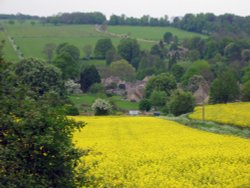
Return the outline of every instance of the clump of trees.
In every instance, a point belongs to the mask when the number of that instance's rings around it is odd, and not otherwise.
[[[55,101],[63,101],[65,96],[61,94],[64,90],[61,84],[62,78],[57,68],[34,59],[25,59],[17,64],[6,63],[3,58],[2,53],[2,48],[0,45],[0,142],[0,154],[1,158],[0,163],[1,168],[0,173],[0,187],[78,187],[83,185],[84,173],[82,175],[79,170],[75,169],[84,153],[83,151],[75,148],[72,140],[73,130],[82,128],[85,124],[81,122],[78,123],[65,117],[64,109],[64,103]]]

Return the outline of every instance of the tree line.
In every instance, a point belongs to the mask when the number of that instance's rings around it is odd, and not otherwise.
[[[225,14],[217,16],[212,13],[208,13],[192,14],[190,13],[186,14],[182,17],[175,17],[170,19],[167,15],[159,18],[153,17],[149,15],[144,15],[140,18],[132,17],[127,16],[123,14],[121,15],[113,15],[108,19],[103,13],[99,12],[91,12],[87,13],[79,12],[72,13],[62,13],[52,16],[45,17],[33,16],[21,14],[12,15],[4,14],[0,14],[0,19],[18,19],[16,20],[33,19],[40,20],[43,24],[47,23],[56,24],[99,24],[120,25],[143,26],[171,26],[179,28],[187,31],[201,33],[201,34],[223,36],[229,36],[239,38],[249,37],[250,33],[250,16],[243,17],[232,14]]]

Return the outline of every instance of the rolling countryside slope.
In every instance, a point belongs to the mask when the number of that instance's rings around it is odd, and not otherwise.
[[[6,40],[6,47],[5,52],[7,60],[17,60],[18,58],[13,49],[11,49],[11,44],[7,37],[12,37],[17,46],[18,46],[25,57],[34,57],[38,58],[45,59],[45,56],[42,52],[45,44],[50,43],[54,43],[57,45],[64,42],[67,42],[76,46],[80,49],[81,55],[83,57],[83,46],[90,45],[94,48],[96,43],[98,39],[107,37],[111,38],[114,45],[117,46],[122,37],[118,34],[130,35],[128,36],[132,38],[137,38],[142,50],[143,48],[148,50],[163,37],[163,34],[168,31],[179,37],[180,39],[193,37],[196,36],[206,37],[199,34],[183,31],[175,28],[167,27],[150,27],[128,26],[108,26],[108,32],[98,32],[95,25],[57,25],[59,26],[51,25],[44,25],[37,23],[34,25],[32,25],[28,22],[23,24],[17,23],[13,24],[1,23],[4,27],[5,31],[0,32],[0,40]]]

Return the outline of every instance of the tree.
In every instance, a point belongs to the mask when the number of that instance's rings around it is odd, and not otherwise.
[[[81,90],[84,92],[87,92],[91,86],[95,83],[100,83],[101,81],[100,75],[99,74],[95,66],[93,65],[87,67],[81,72],[80,77],[80,81],[79,81],[81,86]]]
[[[226,71],[225,71],[217,78],[213,81],[210,90],[210,102],[213,103],[223,103],[232,102],[239,98],[239,86],[233,72],[228,70]]]
[[[111,71],[111,74],[114,76],[116,76],[122,79],[122,80],[131,81],[135,79],[135,68],[125,60],[122,60],[118,61],[111,63],[110,67]]]
[[[250,80],[250,63],[245,67],[244,67],[242,71],[243,73],[243,77],[242,78],[243,82],[246,82]]]
[[[211,68],[209,63],[207,61],[201,60],[199,60],[191,64],[185,73],[182,78],[182,82],[186,85],[187,85],[190,78],[195,75],[199,75],[203,76],[206,80],[210,80],[212,76]]]
[[[108,50],[105,55],[106,63],[108,65],[109,65],[114,61],[120,60],[121,59],[117,53],[116,52],[115,48],[111,48],[113,49]]]
[[[150,98],[150,102],[152,105],[153,106],[157,108],[159,107],[163,107],[166,103],[167,99],[167,95],[166,92],[162,91],[159,91],[155,90],[151,93]]]
[[[72,45],[70,45],[67,43],[62,43],[57,47],[56,52],[57,56],[56,57],[53,61],[52,63],[61,69],[63,78],[66,80],[69,79],[75,79],[77,78],[79,74],[79,70],[80,64],[79,65],[80,52],[78,48]]]
[[[242,101],[250,101],[250,80],[246,82],[245,82],[242,87],[241,96]]]
[[[118,54],[123,58],[126,60],[136,68],[138,67],[139,59],[138,59],[140,55],[140,47],[137,41],[137,40],[129,38],[125,38],[121,40],[118,46]]]
[[[243,51],[242,49],[241,56],[242,60],[246,62],[249,62],[250,60],[250,49],[244,49]]]
[[[182,79],[181,78],[185,72],[185,70],[182,66],[178,64],[174,64],[171,68],[171,71],[175,78],[178,82]]]
[[[43,52],[46,56],[49,62],[51,62],[54,52],[56,48],[56,45],[53,43],[48,43],[44,46],[43,51]]]
[[[75,46],[67,43],[63,43],[59,45],[56,50],[56,54],[59,55],[66,53],[68,53],[74,61],[78,61],[80,58],[80,53],[79,49]]]
[[[173,75],[167,73],[163,73],[161,74],[150,78],[146,86],[145,93],[146,97],[149,98],[151,94],[154,90],[160,91],[164,91],[169,96],[171,92],[171,90],[176,89],[177,87],[176,81]]]
[[[15,64],[14,69],[16,76],[18,77],[19,83],[23,85],[28,87],[30,91],[29,93],[31,98],[32,97],[41,96],[49,92],[54,92],[58,94],[59,96],[63,96],[65,91],[64,87],[64,83],[62,79],[62,75],[60,70],[54,66],[32,58],[28,59],[25,59],[20,61],[19,63]]]
[[[86,59],[90,59],[90,58],[92,54],[92,46],[90,45],[85,45],[83,48],[83,49],[85,56]]]
[[[166,32],[163,37],[165,43],[166,42],[168,45],[173,39],[173,34],[170,32]]]
[[[183,114],[188,113],[193,111],[195,106],[195,102],[194,98],[191,93],[187,92],[180,91],[176,90],[178,91],[173,92],[170,98],[169,103],[169,109],[170,113],[171,113],[176,116]]]
[[[195,75],[193,76],[189,79],[188,86],[188,90],[193,93],[198,90],[200,86],[206,87],[204,86],[208,87],[208,83],[206,81],[203,77],[204,76],[199,75]]]
[[[96,99],[92,106],[93,112],[94,110],[95,115],[106,115],[110,114],[110,113],[112,109],[112,107],[109,102],[103,99],[97,98],[99,99]]]
[[[112,43],[111,39],[107,38],[103,39],[99,39],[96,44],[94,51],[95,56],[98,58],[104,59],[106,55],[106,53],[110,50],[114,48],[113,44]]]
[[[139,103],[139,110],[144,111],[148,111],[146,112],[150,111],[151,107],[151,102],[147,99],[142,99]]]
[[[104,84],[99,83],[95,83],[92,85],[91,86],[89,90],[89,92],[94,94],[101,93],[105,93],[105,89],[103,85]]]
[[[19,77],[14,74],[10,65],[2,61],[0,64],[0,137],[0,154],[1,158],[0,163],[1,168],[0,173],[0,187],[75,187],[82,186],[80,179],[85,177],[77,177],[80,171],[75,169],[80,159],[83,155],[83,152],[75,148],[72,142],[72,136],[75,129],[83,127],[85,123],[77,123],[65,117],[63,113],[49,103],[50,99],[47,93],[35,100],[29,97],[29,87],[19,82]]]
[[[225,57],[229,60],[236,60],[241,58],[241,49],[239,45],[235,43],[232,42],[228,44],[224,49],[224,53]]]

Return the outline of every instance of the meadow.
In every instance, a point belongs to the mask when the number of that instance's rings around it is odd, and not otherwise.
[[[138,103],[129,101],[123,100],[121,96],[117,96],[107,97],[106,95],[102,94],[81,94],[77,95],[72,95],[71,94],[70,99],[75,105],[79,110],[80,113],[90,113],[90,115],[92,111],[91,106],[97,98],[103,98],[112,102],[112,105],[119,109],[119,111],[138,110],[139,106],[138,107]]]
[[[6,47],[4,52],[7,60],[16,61],[18,60],[18,58],[14,51],[8,38],[8,37],[12,37],[22,53],[23,53],[24,57],[34,57],[47,60],[42,51],[44,47],[47,43],[53,43],[57,45],[64,42],[67,42],[74,45],[78,47],[81,53],[81,57],[85,56],[84,55],[83,48],[86,45],[91,45],[93,50],[97,41],[102,38],[111,38],[112,42],[116,47],[118,45],[121,39],[119,36],[114,35],[110,35],[108,32],[110,32],[118,34],[128,34],[132,38],[139,38],[138,42],[142,48],[140,49],[149,50],[157,42],[162,39],[164,33],[168,31],[172,32],[181,39],[188,38],[198,36],[206,37],[197,33],[192,33],[169,27],[150,27],[128,26],[108,26],[108,30],[109,31],[105,33],[96,31],[95,25],[56,25],[58,26],[47,24],[43,25],[38,23],[32,26],[29,22],[10,24],[6,23],[2,21],[2,26],[3,24],[5,30],[0,32],[0,40],[6,40]],[[152,39],[155,41],[146,41]]]
[[[80,117],[74,117],[75,120],[88,122],[87,124],[81,131],[74,134],[74,141],[77,147],[91,151],[83,160],[82,164],[78,167],[89,169],[86,174],[88,181],[85,187],[142,187],[146,188],[177,187],[246,187],[250,185],[250,144],[249,140],[231,136],[227,136],[210,133],[184,126],[175,122],[151,117]]]
[[[212,121],[223,124],[232,125],[242,127],[250,127],[250,105],[249,101],[244,103],[232,103],[224,104],[206,105],[205,108],[205,120],[208,121]],[[189,114],[189,118],[199,120],[203,119],[202,118],[202,107],[196,107],[194,113]]]

